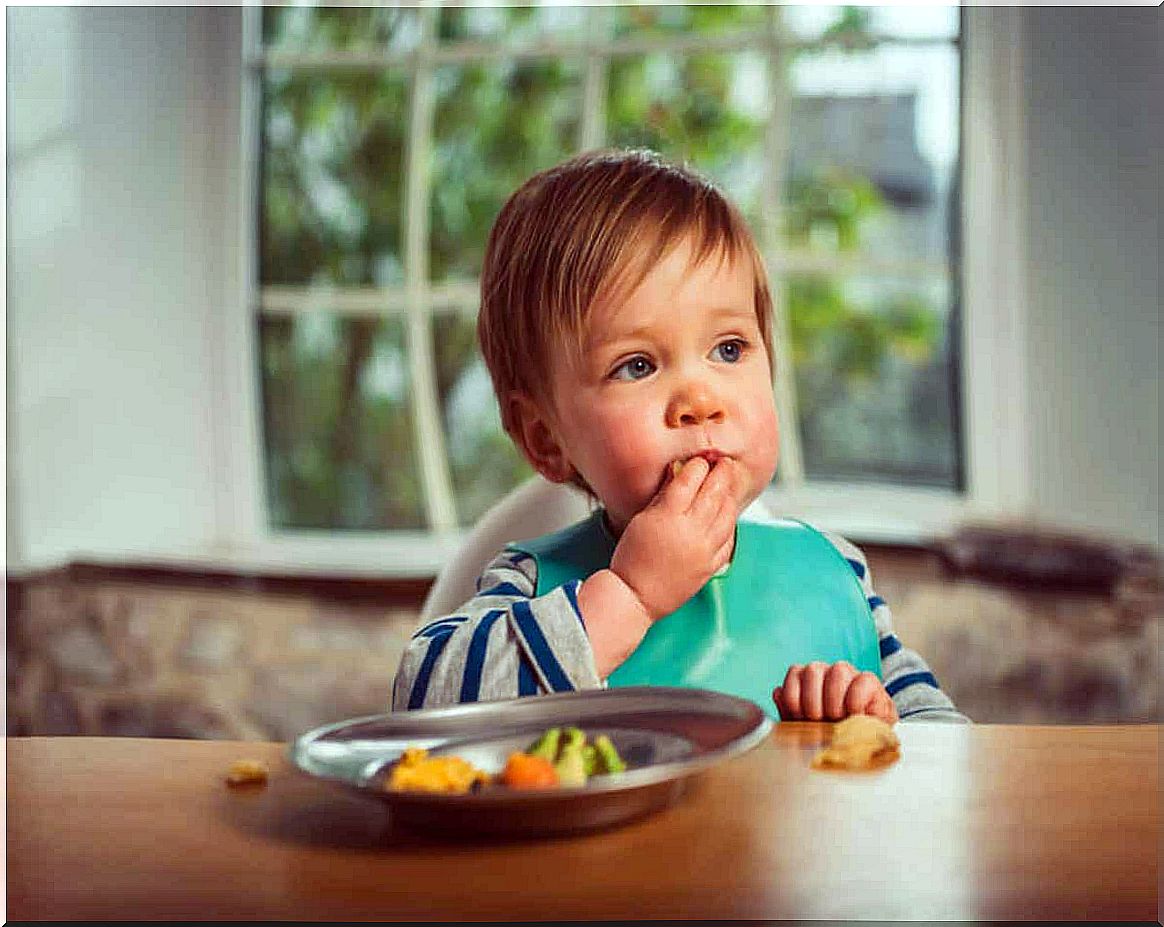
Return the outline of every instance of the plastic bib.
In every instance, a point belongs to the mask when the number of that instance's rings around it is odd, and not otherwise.
[[[847,660],[857,668],[881,676],[879,645],[873,617],[861,584],[841,553],[818,531],[800,522],[785,520],[766,522],[740,520],[732,563],[679,609],[654,624],[636,650],[608,679],[609,686],[662,685],[705,688],[753,700],[772,718],[779,719],[771,694],[793,664]],[[609,565],[615,544],[599,510],[585,520],[556,533],[511,545],[537,559],[537,596],[573,580],[583,580]]]

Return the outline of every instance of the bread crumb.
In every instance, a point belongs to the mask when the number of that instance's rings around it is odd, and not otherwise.
[[[812,768],[869,769],[885,766],[897,760],[900,754],[900,742],[891,725],[878,718],[868,715],[854,715],[834,725],[830,743],[813,757]]]
[[[257,784],[266,783],[269,772],[267,764],[262,761],[254,759],[240,759],[233,762],[226,777],[226,782],[230,785]]]

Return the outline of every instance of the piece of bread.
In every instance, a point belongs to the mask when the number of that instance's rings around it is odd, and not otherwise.
[[[900,742],[891,725],[878,718],[868,715],[853,715],[834,725],[830,743],[813,757],[812,768],[871,769],[887,765],[895,761],[900,755]]]

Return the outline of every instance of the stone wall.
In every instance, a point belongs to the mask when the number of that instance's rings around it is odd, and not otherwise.
[[[898,562],[874,577],[879,592],[893,608],[896,630],[903,643],[923,654],[958,707],[975,721],[993,723],[1150,723],[1159,720],[1160,626],[1164,608],[1158,564],[1148,561],[1127,572],[1107,593],[1038,588],[945,577],[940,569],[932,567],[922,576]]]
[[[91,570],[79,577],[66,570],[10,586],[7,645],[8,735],[81,734],[241,739],[288,740],[317,725],[387,710],[396,660],[417,622],[418,595],[403,607],[306,592],[269,592],[226,584],[221,589],[168,581],[126,581]],[[1161,586],[1156,569],[1125,577],[1111,592],[1045,592],[946,576],[933,555],[869,551],[877,589],[893,608],[899,638],[928,658],[942,684],[963,711],[980,722],[1117,723],[1157,720]]]
[[[387,710],[396,661],[416,622],[415,609],[322,600],[313,596],[212,590],[170,585],[71,580],[59,576],[31,582],[22,592],[18,615],[8,614],[8,735],[80,733],[84,734],[286,740],[319,723]]]

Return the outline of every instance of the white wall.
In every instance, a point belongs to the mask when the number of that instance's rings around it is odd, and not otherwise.
[[[1029,311],[1027,318],[1033,503],[1038,517],[1061,524],[1078,525],[1160,544],[1160,158],[1164,145],[1164,32],[1158,8],[1032,8],[1025,10],[1028,139]]]
[[[246,324],[239,301],[240,223],[247,221],[239,183],[238,96],[239,8],[10,7],[8,16],[8,568],[56,563],[75,554],[171,554],[226,545],[237,530],[238,430],[248,425],[218,415],[222,390],[248,388],[223,348],[224,333]],[[1046,522],[1083,526],[1159,544],[1159,284],[1160,18],[1155,10],[1026,10],[1030,290],[1028,369],[1034,514]]]
[[[221,257],[213,249],[218,232],[206,214],[211,190],[206,160],[203,66],[204,48],[186,45],[197,11],[175,8],[9,7],[7,12],[8,186],[7,275],[9,475],[9,565],[50,563],[74,551],[162,552],[209,544],[216,540],[211,315],[221,307]]]

